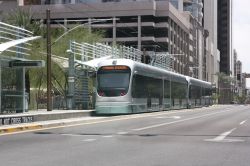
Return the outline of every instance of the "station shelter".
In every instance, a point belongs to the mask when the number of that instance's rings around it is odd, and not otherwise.
[[[45,62],[41,60],[31,60],[29,52],[31,51],[31,45],[30,41],[39,38],[37,35],[37,37],[33,36],[33,33],[29,31],[19,27],[14,26],[1,22],[0,23],[0,105],[1,111],[0,109],[0,114],[19,113],[24,112],[28,110],[28,105],[29,95],[26,87],[27,85],[27,78],[25,78],[25,74],[28,68],[41,67],[45,66]]]

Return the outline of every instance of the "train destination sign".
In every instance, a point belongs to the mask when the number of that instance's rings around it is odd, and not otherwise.
[[[104,70],[127,70],[130,68],[127,66],[105,66],[100,69]]]

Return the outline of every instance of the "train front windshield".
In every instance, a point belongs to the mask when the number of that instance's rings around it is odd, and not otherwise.
[[[99,69],[97,73],[97,78],[98,84],[97,91],[99,96],[112,97],[119,96],[123,96],[127,94],[129,86],[131,71],[129,67],[125,66],[104,66]]]

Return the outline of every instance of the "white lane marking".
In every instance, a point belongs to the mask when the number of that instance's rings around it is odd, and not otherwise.
[[[217,141],[222,141],[223,140],[237,128],[233,128],[232,130],[225,132],[221,134],[212,140]]]
[[[135,129],[131,129],[135,131],[147,130],[145,129],[150,129],[163,126],[171,124],[173,124],[186,121],[197,119],[213,115],[227,112],[231,111],[232,110],[228,110],[224,111],[214,113],[208,114],[207,114],[200,116],[198,116],[190,118],[179,120],[171,122],[158,124],[150,126],[139,128]]]
[[[97,140],[95,139],[86,139],[82,141],[86,142],[92,142]]]
[[[219,141],[212,139],[207,139],[203,141],[212,142],[216,142],[221,143],[219,142],[224,143],[240,142],[244,142],[244,140],[238,139],[224,139],[220,141]]]
[[[233,128],[232,130],[225,132],[216,137],[212,139],[206,139],[203,141],[214,142],[229,142],[227,143],[234,142],[244,142],[244,140],[236,139],[226,139],[227,136],[231,134],[235,129],[236,131],[236,128]]]
[[[128,134],[128,132],[118,132],[117,135],[123,135]]]
[[[173,116],[169,117],[165,116],[158,116],[160,117],[156,117],[154,118],[163,119],[180,119],[182,117],[178,116]]]
[[[240,125],[242,125],[248,120],[245,120],[241,122]]]
[[[107,136],[101,136],[104,138],[112,138],[114,136],[110,135],[105,135]]]
[[[61,134],[60,135],[66,136],[77,137],[81,137],[85,135],[73,134]]]

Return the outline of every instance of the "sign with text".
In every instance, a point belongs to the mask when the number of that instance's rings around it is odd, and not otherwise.
[[[29,123],[34,122],[34,117],[32,116],[24,116],[22,117],[6,117],[0,118],[0,125],[9,125],[16,124],[25,123]]]
[[[24,67],[28,68],[39,67],[43,67],[45,66],[45,62],[42,60],[36,60],[30,61],[32,60],[27,61],[13,60],[15,61],[10,61],[9,63],[9,67],[14,68],[20,68]]]

